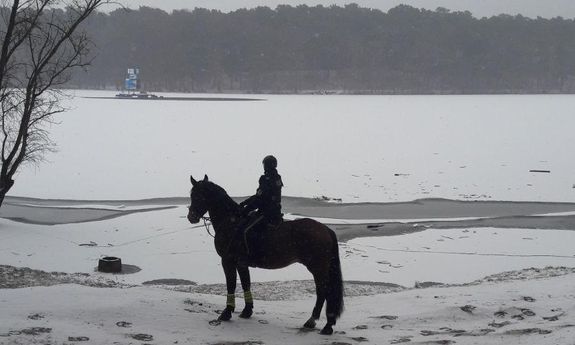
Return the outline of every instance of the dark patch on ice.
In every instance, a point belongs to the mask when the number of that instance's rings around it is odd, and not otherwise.
[[[352,328],[354,330],[364,330],[368,329],[368,326],[366,325],[358,325]]]
[[[184,285],[197,285],[197,283],[189,280],[181,279],[175,279],[171,278],[173,279],[159,279],[143,282],[142,285],[167,285],[171,286]]]
[[[37,205],[30,205],[14,203],[6,203],[0,211],[0,217],[25,224],[46,225],[73,224],[108,220],[132,214],[148,212],[159,211],[176,208],[178,206],[164,206],[149,208],[130,210],[112,210],[93,207],[80,208],[61,206],[53,206],[47,207],[50,203],[50,201],[37,200],[38,203],[45,203],[47,206]],[[89,203],[88,201],[83,204]]]
[[[365,342],[369,341],[368,339],[362,336],[358,336],[360,337],[351,337],[351,339],[357,342]]]
[[[133,323],[124,321],[120,321],[116,323],[116,326],[124,328],[129,328],[133,325],[131,324]]]
[[[403,337],[391,340],[390,343],[391,344],[395,344],[406,343],[411,342],[411,338],[413,338],[409,336],[407,337]]]
[[[306,198],[282,197],[283,209],[288,213],[305,216],[340,219],[380,219],[382,214],[389,219],[405,219],[406,222],[379,223],[377,226],[368,224],[346,225],[330,225],[336,231],[341,242],[354,238],[368,236],[391,236],[425,230],[430,227],[437,228],[473,228],[482,227],[575,230],[575,216],[534,216],[532,215],[575,211],[575,203],[525,202],[483,201],[464,201],[434,198],[428,199],[420,199],[409,202],[377,203],[335,203]],[[189,198],[158,198],[145,200],[117,201],[48,200],[14,197],[7,197],[0,213],[0,217],[27,223],[54,225],[105,220],[138,212],[146,212],[157,211],[189,204]],[[461,218],[463,217],[483,217],[483,219],[467,220],[411,222],[410,219],[424,218],[428,219],[439,218]],[[159,207],[134,210],[122,210],[121,206],[137,207],[150,205]],[[102,204],[119,208],[113,210],[98,208]],[[376,232],[367,226],[372,226],[381,230]],[[235,197],[238,202],[245,198]],[[88,205],[84,208],[77,208]]]

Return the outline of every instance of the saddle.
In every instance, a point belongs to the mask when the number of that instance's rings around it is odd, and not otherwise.
[[[247,222],[243,230],[243,243],[242,243],[245,247],[247,255],[251,257],[258,255],[258,250],[261,246],[262,238],[267,234],[278,230],[280,226],[284,223],[283,219],[276,223],[270,223],[265,221],[265,217],[260,214],[256,214],[249,217]]]

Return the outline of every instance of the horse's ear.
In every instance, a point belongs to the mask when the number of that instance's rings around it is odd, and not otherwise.
[[[204,179],[203,181],[206,182],[208,181],[208,177],[207,174],[205,174]]]
[[[196,186],[196,185],[198,182],[194,179],[192,175],[190,175],[191,184],[194,186]]]

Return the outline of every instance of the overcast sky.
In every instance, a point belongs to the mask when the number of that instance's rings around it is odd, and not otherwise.
[[[434,10],[438,7],[444,7],[456,11],[469,10],[476,17],[490,16],[502,13],[511,14],[520,14],[533,18],[539,16],[549,18],[559,16],[566,18],[575,18],[575,0],[354,0],[235,0],[118,0],[129,8],[137,8],[142,5],[164,9],[169,12],[174,9],[180,9],[184,8],[191,9],[199,7],[218,9],[226,12],[240,8],[249,8],[259,6],[266,6],[274,8],[279,4],[289,4],[293,6],[304,3],[310,6],[320,4],[327,6],[334,4],[341,5],[354,2],[363,7],[377,8],[384,11],[403,3],[414,7]]]

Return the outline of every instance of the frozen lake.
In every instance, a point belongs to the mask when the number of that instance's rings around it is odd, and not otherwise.
[[[279,169],[285,184],[284,195],[309,197],[326,196],[349,202],[372,201],[401,201],[433,197],[461,199],[525,200],[536,201],[575,201],[575,162],[573,158],[575,118],[572,113],[575,108],[575,95],[450,96],[299,96],[261,95],[265,101],[247,102],[211,102],[147,101],[88,99],[81,96],[111,96],[114,92],[76,91],[74,98],[69,101],[71,110],[57,118],[60,123],[50,130],[60,150],[47,156],[48,162],[22,169],[10,194],[28,197],[91,200],[187,196],[190,188],[189,174],[200,177],[206,174],[233,196],[254,194],[261,171],[261,158],[272,153],[279,159]],[[533,169],[550,171],[550,173],[531,173]]]

